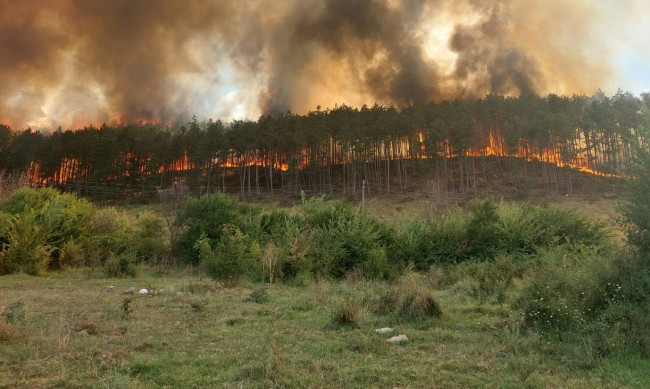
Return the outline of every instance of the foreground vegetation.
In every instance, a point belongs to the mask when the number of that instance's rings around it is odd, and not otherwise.
[[[443,309],[442,315],[402,316],[385,310],[384,298],[392,288],[409,289],[408,277],[391,284],[385,282],[305,280],[291,285],[269,287],[261,294],[259,284],[244,284],[230,290],[210,281],[188,275],[169,277],[142,276],[136,279],[106,279],[75,270],[37,279],[26,275],[4,276],[0,285],[0,302],[6,320],[0,321],[0,386],[15,387],[275,387],[491,387],[649,387],[650,360],[627,354],[600,355],[591,347],[590,339],[568,332],[561,339],[546,332],[522,327],[521,312],[504,304],[476,299],[461,283],[440,290],[435,277],[424,277],[417,285],[433,294]],[[145,287],[157,293],[140,297],[121,294],[130,287]],[[398,334],[407,335],[407,343],[389,344],[385,339]],[[352,321],[340,320],[343,307],[355,314]],[[381,335],[374,330],[389,326],[395,331]],[[108,285],[115,285],[114,293],[105,291]]]
[[[641,250],[612,241],[603,224],[570,210],[544,205],[510,204],[487,200],[475,202],[466,208],[388,222],[341,202],[313,198],[292,209],[268,210],[219,195],[162,204],[147,211],[97,208],[84,200],[49,189],[19,189],[0,202],[0,268],[4,275],[0,284],[0,356],[0,386],[25,387],[77,386],[140,387],[224,386],[229,387],[489,386],[640,387],[650,386],[650,333],[648,329],[650,273]],[[644,243],[647,228],[630,229],[630,236]],[[409,341],[393,344],[385,340],[396,334],[407,335]],[[391,333],[379,334],[374,329],[392,327]]]

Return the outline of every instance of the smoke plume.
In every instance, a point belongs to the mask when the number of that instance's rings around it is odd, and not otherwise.
[[[248,117],[291,110],[302,113],[320,106],[330,107],[338,103],[356,105],[377,103],[403,106],[447,99],[479,97],[489,93],[516,95],[523,93],[592,93],[612,75],[612,70],[602,56],[604,50],[593,32],[601,16],[587,0],[568,2],[560,0],[260,0],[253,2],[230,0],[54,0],[44,1],[0,0],[0,121],[21,129],[30,126],[47,128],[140,121],[169,123],[188,120],[191,116],[221,118]]]

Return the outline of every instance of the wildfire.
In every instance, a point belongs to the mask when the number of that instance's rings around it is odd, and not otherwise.
[[[207,168],[212,166],[227,170],[239,169],[255,167],[277,171],[288,171],[292,165],[299,169],[307,169],[311,163],[323,165],[343,165],[359,158],[368,162],[373,158],[385,161],[399,159],[407,160],[440,157],[451,159],[461,157],[511,157],[524,159],[531,162],[536,161],[560,167],[566,167],[597,176],[604,177],[621,178],[616,174],[604,172],[600,168],[601,164],[596,151],[590,153],[585,139],[580,137],[572,145],[572,157],[568,160],[561,151],[566,145],[552,138],[548,143],[550,147],[539,147],[524,139],[520,139],[515,147],[508,147],[500,130],[492,128],[484,132],[481,143],[470,148],[460,149],[454,148],[449,139],[438,140],[431,144],[427,143],[426,135],[420,131],[414,139],[408,137],[381,142],[377,146],[373,154],[361,155],[354,145],[330,139],[325,143],[325,147],[329,146],[329,155],[325,157],[310,148],[304,148],[292,158],[282,153],[256,150],[239,153],[231,151],[225,159],[215,158],[204,165],[192,160],[187,151],[180,157],[171,162],[163,164],[152,170],[150,157],[136,155],[132,152],[126,152],[121,154],[117,163],[123,170],[126,177],[155,173],[180,172]],[[29,168],[28,175],[33,185],[56,184],[60,185],[76,180],[83,180],[89,178],[91,168],[76,158],[64,157],[61,161],[59,168],[44,178],[40,163],[32,162]],[[117,178],[113,175],[105,179],[111,180]],[[87,128],[92,125],[79,123]],[[427,145],[435,149],[427,151]]]

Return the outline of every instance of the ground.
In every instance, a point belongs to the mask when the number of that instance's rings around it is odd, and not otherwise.
[[[233,289],[225,289],[215,282],[187,274],[176,274],[172,277],[146,274],[134,279],[108,279],[88,271],[72,271],[41,278],[18,275],[0,277],[0,309],[4,310],[6,319],[0,318],[0,387],[23,388],[54,387],[127,387],[132,388],[177,387],[284,387],[343,388],[522,387],[650,387],[650,360],[610,356],[600,359],[588,353],[579,340],[551,338],[521,329],[521,314],[504,304],[477,301],[461,291],[430,289],[443,309],[443,316],[404,322],[373,312],[374,296],[389,286],[383,282],[302,280],[294,285],[268,286],[266,302],[252,302],[249,294],[263,284],[243,284]],[[358,326],[340,326],[332,321],[332,313],[342,296],[352,296],[360,303]],[[144,296],[123,294],[129,287],[146,288],[154,292]],[[388,344],[385,339],[402,333],[410,339],[404,344]],[[374,329],[387,326],[395,329],[391,334],[377,334]],[[109,285],[115,286],[113,292],[105,291]]]

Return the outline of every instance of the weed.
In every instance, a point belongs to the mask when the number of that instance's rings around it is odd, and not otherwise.
[[[399,321],[410,321],[432,317],[440,317],[442,314],[442,310],[437,300],[424,285],[425,276],[407,269],[406,273],[400,278],[395,286],[374,301],[374,311],[379,314],[386,315],[394,315]]]
[[[196,299],[190,302],[190,305],[193,311],[197,313],[204,312],[208,304],[208,300],[204,298],[202,299]]]
[[[359,327],[361,316],[361,309],[358,304],[355,303],[352,298],[347,297],[336,304],[331,312],[331,318],[332,324],[338,327]]]
[[[131,315],[133,311],[131,304],[133,301],[133,297],[126,297],[120,306],[120,316],[122,320],[127,320]]]
[[[260,304],[264,303],[268,301],[268,297],[267,288],[262,286],[255,289],[249,294],[246,300],[249,301]]]
[[[13,325],[20,324],[24,324],[26,321],[26,316],[24,303],[21,301],[17,301],[10,304],[4,309],[2,314],[6,322]]]

